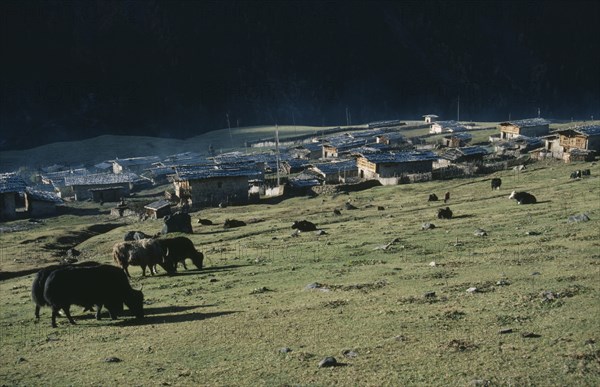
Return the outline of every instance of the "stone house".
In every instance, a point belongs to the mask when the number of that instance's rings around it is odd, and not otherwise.
[[[443,168],[452,165],[468,163],[474,164],[481,163],[488,152],[485,148],[478,146],[470,146],[472,147],[449,148],[442,153],[439,158],[434,164],[434,168]]]
[[[63,204],[62,200],[56,193],[33,189],[28,187],[25,192],[25,202],[28,215],[32,217],[38,217],[55,215],[57,212],[57,207]]]
[[[540,137],[549,134],[549,127],[550,121],[540,118],[532,118],[530,119],[526,119],[507,122],[503,122],[499,124],[500,136],[500,140],[509,140],[519,136],[532,137]]]
[[[248,203],[249,195],[249,180],[254,179],[263,180],[263,173],[255,169],[218,169],[203,166],[201,167],[186,167],[176,168],[176,174],[172,176],[176,195],[184,203],[194,207],[215,206],[221,203],[234,204],[244,204]]]
[[[564,152],[568,153],[575,149],[582,151],[595,152],[596,154],[600,153],[600,124],[596,124],[594,125],[577,126],[564,130],[558,131],[559,136],[559,144],[563,147]]]
[[[25,181],[14,172],[12,173],[4,173],[0,174],[0,220],[11,220],[17,218],[17,206],[19,194],[24,192],[26,188]]]
[[[465,126],[458,122],[453,120],[448,121],[440,121],[432,123],[429,132],[430,134],[434,134],[460,132],[466,131],[467,129]]]
[[[466,146],[472,139],[472,135],[470,133],[462,132],[458,132],[456,133],[452,133],[448,135],[443,136],[442,141],[442,145],[446,147],[457,148]]]
[[[428,174],[431,176],[433,161],[438,158],[433,152],[429,151],[423,152],[406,152],[365,154],[357,157],[357,165],[359,178],[369,180],[369,179],[404,178],[409,175],[422,174]]]
[[[171,214],[171,209],[169,200],[162,199],[157,201],[147,204],[144,208],[146,214],[149,218],[154,219],[159,219]]]
[[[105,192],[109,196],[109,191],[113,192],[120,189],[121,197],[125,197],[129,195],[136,182],[140,180],[139,176],[133,173],[127,172],[123,173],[115,174],[110,173],[104,174],[94,174],[79,176],[71,176],[65,177],[65,186],[71,190],[70,194],[74,196],[75,200],[80,201],[90,199],[94,199],[98,201],[108,201],[103,199],[103,194],[96,193],[94,197],[94,192]]]
[[[313,172],[322,177],[326,184],[339,184],[348,179],[354,178],[358,176],[358,170],[355,159],[350,160],[346,160],[327,163],[322,163],[316,164],[309,168]]]
[[[426,124],[430,124],[438,120],[439,116],[433,114],[429,114],[427,115],[423,115],[424,121]]]

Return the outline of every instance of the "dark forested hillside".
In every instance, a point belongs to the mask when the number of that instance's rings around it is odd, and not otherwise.
[[[53,141],[82,138],[100,134],[142,134],[180,138],[223,127],[268,124],[332,125],[395,118],[416,118],[429,112],[455,120],[459,95],[461,120],[496,120],[537,115],[538,106],[545,117],[586,119],[600,111],[599,40],[596,26],[600,13],[600,3],[595,1],[487,2],[410,1],[392,2],[345,2],[163,1],[0,1],[1,29],[0,96],[0,149],[18,149]]]

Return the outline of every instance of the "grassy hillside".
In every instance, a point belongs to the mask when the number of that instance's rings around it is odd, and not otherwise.
[[[73,307],[78,325],[72,327],[61,317],[57,329],[50,328],[50,310],[43,308],[40,322],[35,324],[29,290],[33,275],[0,281],[0,383],[10,385],[242,385],[247,386],[328,385],[562,385],[595,386],[600,384],[600,226],[600,168],[597,164],[550,161],[534,164],[517,174],[510,170],[478,178],[374,188],[357,193],[295,198],[278,203],[204,210],[191,216],[211,219],[215,226],[194,225],[194,234],[188,236],[206,256],[204,271],[181,269],[177,276],[142,277],[140,268],[131,268],[133,287],[144,287],[146,317],[138,322],[125,315],[119,321],[97,320]],[[110,248],[128,229],[154,233],[162,228],[159,220],[118,226],[101,208],[87,203],[79,212],[44,221],[26,231],[0,233],[1,270],[25,270],[56,259],[51,248],[68,236],[85,239],[76,246],[84,258],[110,263]],[[315,222],[327,234],[318,236],[311,232],[292,237],[291,221],[305,219]],[[539,204],[520,206],[507,198],[512,190],[526,190],[537,196]],[[254,223],[226,231],[221,225],[227,217]],[[429,192],[442,196],[447,190],[452,194],[449,204],[426,202]],[[328,370],[317,365],[326,356],[334,356],[342,365]],[[591,168],[591,176],[577,181],[569,179],[571,170]],[[455,214],[452,220],[437,220],[437,209],[448,205]],[[567,223],[568,216],[584,213],[592,220],[582,223]],[[502,177],[502,190],[490,191],[490,178]],[[436,229],[421,231],[422,222],[434,222]],[[342,208],[347,200],[359,208],[351,211]],[[487,230],[487,236],[474,236],[476,228]],[[108,357],[118,357],[122,362],[105,362]],[[341,208],[341,217],[332,213]]]

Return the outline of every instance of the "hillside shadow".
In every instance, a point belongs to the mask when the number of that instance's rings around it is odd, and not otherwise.
[[[219,317],[237,313],[239,311],[225,311],[221,312],[203,313],[198,312],[170,315],[154,315],[146,316],[141,319],[133,319],[121,320],[115,323],[115,325],[122,326],[130,326],[151,325],[167,323],[177,323],[195,321],[199,321],[211,318]]]
[[[105,214],[105,215],[110,213],[109,209],[87,208],[77,208],[65,206],[59,210],[59,214],[64,214],[80,216],[91,216]]]

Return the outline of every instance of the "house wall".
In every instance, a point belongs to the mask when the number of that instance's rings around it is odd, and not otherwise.
[[[225,177],[211,178],[199,180],[193,180],[189,181],[190,193],[191,194],[192,206],[210,206],[217,205],[222,202],[226,202],[232,204],[244,204],[248,202],[248,195],[249,189],[247,176],[232,176],[230,177]]]
[[[16,218],[16,203],[15,199],[16,193],[10,192],[0,193],[0,220],[8,220]]]
[[[500,127],[501,137],[503,139],[511,139],[520,135],[530,137],[537,137],[549,134],[549,125],[542,125],[527,127],[520,127],[513,125],[506,125]]]
[[[432,172],[432,160],[426,161],[417,161],[398,163],[383,163],[378,165],[378,173],[379,177],[391,177],[400,176],[404,174],[423,173]]]
[[[560,134],[560,145],[566,149],[575,148],[586,150],[593,150],[600,151],[600,136],[586,136],[579,134],[573,135],[571,136],[563,134]]]
[[[589,138],[588,136],[587,150],[594,150],[598,152],[600,152],[600,136],[590,136]]]
[[[361,157],[357,159],[358,173],[358,177],[366,179],[386,178],[397,177],[408,174],[419,173],[427,173],[432,171],[433,160],[416,161],[397,163],[385,163],[375,164],[370,162],[365,158]]]
[[[124,188],[119,188],[115,189],[109,189],[97,191],[91,191],[93,201],[98,202],[117,202],[121,200],[126,194]]]
[[[27,207],[30,217],[39,217],[44,216],[53,215],[57,213],[56,203],[45,201],[33,200],[28,202]]]
[[[76,185],[72,187],[75,198],[75,200],[80,201],[94,198],[90,190],[100,188],[109,188],[104,185]],[[129,183],[112,183],[109,187],[119,187],[123,188],[122,196],[127,196],[130,192],[130,188]]]
[[[324,145],[322,149],[322,157],[325,158],[333,158],[338,157],[338,155],[337,148],[329,146]]]

